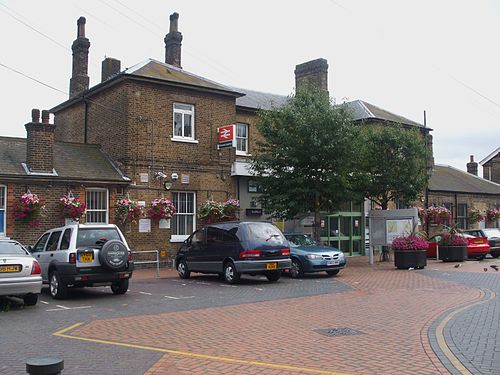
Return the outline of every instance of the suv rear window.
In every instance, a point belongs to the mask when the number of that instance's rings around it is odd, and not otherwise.
[[[78,248],[81,247],[95,246],[99,240],[105,239],[106,240],[122,240],[118,232],[115,228],[80,228],[78,231],[76,247]]]
[[[248,240],[270,245],[284,245],[289,246],[287,241],[279,229],[273,225],[269,223],[260,223],[256,222],[254,223],[250,223],[246,225],[248,233]]]

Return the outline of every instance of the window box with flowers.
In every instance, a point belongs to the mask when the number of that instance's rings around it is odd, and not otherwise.
[[[42,213],[45,209],[45,205],[41,199],[37,195],[32,193],[28,191],[28,192],[19,197],[14,204],[13,216],[14,220],[24,222],[22,223],[27,223],[32,227],[37,227],[41,224],[39,218],[41,217]]]
[[[499,210],[495,208],[491,208],[487,210],[486,215],[486,220],[489,222],[495,222],[500,220],[500,210]]]
[[[439,259],[445,262],[464,262],[467,258],[467,242],[464,236],[460,233],[455,228],[451,228],[450,231],[442,233],[438,242],[439,250]]]
[[[86,207],[85,203],[80,202],[78,198],[72,196],[72,194],[67,195],[63,195],[60,199],[59,207],[60,213],[62,218],[68,219],[70,221],[79,221],[85,213]]]
[[[446,223],[451,221],[452,218],[451,211],[445,207],[441,206],[431,206],[426,209],[426,215],[427,219],[431,225],[442,225]]]
[[[426,254],[428,246],[428,242],[416,234],[413,233],[405,236],[396,237],[392,242],[391,246],[394,253],[394,260],[395,266],[399,269],[410,269],[408,268],[423,269],[427,264],[427,258]]]
[[[148,217],[154,220],[166,220],[170,219],[176,213],[176,209],[171,201],[167,199],[162,197],[152,201],[151,206],[148,210]]]
[[[220,222],[230,221],[237,220],[237,215],[239,208],[240,201],[235,199],[230,199],[224,202],[218,202],[210,200],[205,202],[200,208],[198,214],[201,220],[203,220],[206,224],[210,224]]]
[[[128,198],[124,198],[117,201],[115,207],[115,212],[114,217],[115,221],[119,224],[132,223],[137,223],[144,215],[144,207],[137,202],[132,200]]]

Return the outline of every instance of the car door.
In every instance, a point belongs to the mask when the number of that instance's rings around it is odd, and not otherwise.
[[[227,243],[224,242],[224,229],[217,227],[208,227],[206,230],[206,243],[205,252],[203,258],[206,263],[207,271],[218,273],[223,273],[223,261],[228,254],[227,249]]]
[[[186,261],[189,270],[194,271],[203,271],[207,268],[205,256],[205,231],[202,229],[195,232],[191,236],[188,241],[188,250],[186,253]]]
[[[32,255],[39,263],[41,267],[42,273],[42,277],[44,281],[48,281],[48,265],[45,252],[45,247],[50,235],[50,232],[44,234],[37,242],[32,249]]]
[[[63,261],[62,259],[58,259],[57,256],[59,242],[62,232],[61,230],[52,231],[47,242],[43,255],[44,261],[47,265],[47,270],[52,262],[56,261]]]

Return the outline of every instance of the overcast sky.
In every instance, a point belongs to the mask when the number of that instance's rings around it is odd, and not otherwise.
[[[287,0],[136,1],[124,0],[50,1],[0,0],[0,28],[2,43],[0,58],[1,106],[0,136],[25,137],[24,123],[30,122],[31,108],[49,109],[67,99],[71,72],[71,45],[76,36],[76,20],[81,16],[87,17],[86,36],[90,39],[89,72],[91,86],[100,82],[100,65],[105,56],[120,59],[124,70],[151,57],[164,62],[164,37],[169,27],[169,14],[179,12],[179,31],[183,33],[182,64],[185,70],[226,85],[285,95],[294,92],[294,65],[321,57],[329,61],[329,92],[337,102],[360,99],[423,124],[424,109],[427,114],[427,126],[433,129],[435,162],[464,169],[472,154],[478,162],[500,146],[500,2],[493,0],[376,0]]]

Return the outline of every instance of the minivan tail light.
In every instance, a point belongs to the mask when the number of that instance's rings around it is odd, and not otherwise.
[[[41,274],[41,268],[39,263],[37,262],[39,261],[34,260],[33,263],[32,268],[31,275],[37,275]]]
[[[74,253],[70,253],[69,256],[69,263],[72,264],[76,264],[76,254]]]
[[[280,250],[280,255],[283,256],[290,256],[290,249],[288,248],[284,248]]]
[[[240,258],[258,258],[262,256],[262,251],[260,250],[248,250],[244,251],[241,251],[240,254]]]

